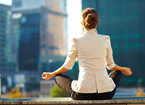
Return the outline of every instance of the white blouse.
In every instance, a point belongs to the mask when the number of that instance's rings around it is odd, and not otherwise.
[[[95,32],[95,29],[90,29],[92,30],[85,30],[83,34],[83,35],[77,37],[72,39],[71,42],[68,53],[67,57],[64,64],[62,65],[67,69],[72,69],[73,66],[75,62],[76,58],[78,58],[79,68],[79,76],[77,81],[75,80],[73,80],[71,86],[74,91],[80,93],[96,93],[96,92],[100,93],[109,92],[111,91],[115,88],[115,84],[113,80],[109,77],[107,72],[106,67],[109,69],[113,68],[115,65],[112,54],[112,50],[110,41],[110,37],[106,35],[101,35]]]

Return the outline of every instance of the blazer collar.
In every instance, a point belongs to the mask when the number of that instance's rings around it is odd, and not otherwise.
[[[87,33],[97,33],[98,34],[97,30],[95,29],[84,29],[84,34]]]

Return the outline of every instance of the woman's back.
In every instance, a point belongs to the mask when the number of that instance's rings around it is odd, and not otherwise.
[[[90,71],[102,70],[100,69],[105,68],[106,55],[107,51],[106,40],[107,36],[97,34],[93,29],[91,29],[93,30],[85,31],[83,35],[81,35],[78,39],[77,37],[78,45],[78,56],[79,64],[82,64],[79,66],[81,66],[85,65],[86,69],[90,69]]]
[[[115,65],[113,59],[114,58],[108,59],[107,55],[108,56],[112,57],[112,53],[109,53],[111,49],[108,49],[109,47],[107,42],[111,42],[109,41],[107,41],[109,37],[110,36],[100,35],[95,32],[95,29],[90,29],[92,30],[86,30],[83,35],[79,36],[80,37],[74,38],[77,40],[73,43],[76,43],[77,54],[79,65],[79,69],[80,71],[78,81],[76,81],[72,82],[72,86],[74,91],[81,93],[95,93],[98,89],[98,93],[102,92],[111,91],[114,89],[115,85],[112,79],[110,80],[107,72],[105,62],[106,64],[106,60],[108,60],[108,66],[113,66]],[[89,89],[90,87],[91,85],[91,89]]]

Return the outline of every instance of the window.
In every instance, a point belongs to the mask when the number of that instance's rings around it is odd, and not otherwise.
[[[23,1],[19,0],[13,0],[13,6],[16,7],[21,7],[21,2]]]

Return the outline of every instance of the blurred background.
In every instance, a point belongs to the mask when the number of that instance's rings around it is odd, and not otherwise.
[[[64,62],[67,54],[68,43],[72,37],[82,34],[82,28],[80,22],[80,14],[83,9],[88,7],[93,8],[98,11],[100,23],[97,28],[99,34],[110,35],[113,50],[113,54],[115,63],[121,66],[125,66],[131,68],[133,72],[132,76],[123,76],[123,77],[115,95],[118,96],[144,96],[145,78],[145,69],[144,71],[145,56],[145,0],[0,0],[0,63],[1,85],[2,98],[18,98],[41,97],[58,97],[68,96],[60,88],[56,86],[53,78],[48,81],[42,80],[41,75],[44,72],[51,72],[55,70],[61,66]],[[72,70],[65,73],[71,77],[71,78],[77,80],[79,71],[78,62],[76,61]]]

